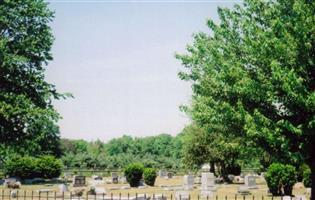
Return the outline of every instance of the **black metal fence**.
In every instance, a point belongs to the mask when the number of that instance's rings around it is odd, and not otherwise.
[[[164,194],[151,194],[125,193],[121,193],[117,192],[113,193],[92,194],[86,193],[82,195],[78,195],[72,192],[61,193],[54,191],[41,191],[19,190],[14,190],[2,189],[0,192],[0,200],[306,200],[311,198],[303,196],[293,197],[272,196],[268,195],[248,195],[234,194],[222,195],[202,196],[199,194],[194,193],[180,194],[176,193],[176,192]]]

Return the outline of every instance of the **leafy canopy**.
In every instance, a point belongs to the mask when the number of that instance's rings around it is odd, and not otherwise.
[[[52,100],[66,97],[56,91],[55,86],[45,81],[44,77],[45,67],[52,58],[50,51],[54,40],[49,24],[52,20],[54,14],[48,8],[46,3],[42,0],[2,0],[0,3],[0,103],[0,149],[11,149],[11,152],[17,152],[23,154],[36,154],[40,152],[57,154],[58,149],[59,133],[58,127],[56,123],[60,117],[56,110],[52,107]]]

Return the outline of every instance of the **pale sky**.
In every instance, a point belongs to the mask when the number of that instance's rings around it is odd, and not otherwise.
[[[59,123],[62,137],[66,138],[107,141],[125,134],[140,137],[165,133],[176,135],[189,123],[189,118],[179,110],[179,105],[190,103],[191,89],[189,84],[178,79],[177,73],[183,68],[178,60],[174,58],[175,52],[185,53],[185,45],[192,43],[192,34],[201,31],[209,32],[206,26],[206,19],[211,18],[217,21],[217,6],[229,7],[240,1],[176,1],[172,0],[136,1],[110,1],[50,0],[50,8],[55,11],[55,19],[52,25],[55,40],[52,53],[55,59],[47,66],[46,79],[56,85],[59,92],[69,92],[74,95],[74,99],[62,100],[54,103],[56,108],[63,118]]]

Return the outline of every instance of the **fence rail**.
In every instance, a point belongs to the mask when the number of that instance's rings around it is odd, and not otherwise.
[[[233,195],[232,194],[219,196],[218,195],[208,196],[204,196],[193,194],[182,195],[172,194],[143,194],[133,193],[135,194],[127,193],[105,193],[93,195],[87,193],[81,196],[76,195],[72,192],[60,193],[53,191],[47,191],[43,192],[41,191],[19,190],[10,190],[2,189],[0,192],[0,200],[302,200],[311,199],[302,196],[298,197],[288,197],[276,196],[262,195],[258,196],[252,195],[243,195],[239,194]]]

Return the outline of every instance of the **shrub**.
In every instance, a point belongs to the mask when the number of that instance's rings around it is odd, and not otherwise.
[[[156,171],[155,169],[151,168],[145,168],[144,171],[144,180],[145,184],[149,185],[150,186],[154,186],[155,180],[157,176]]]
[[[124,173],[126,177],[127,181],[130,185],[132,187],[136,187],[140,185],[140,182],[142,178],[142,173],[143,175],[144,168],[142,164],[141,164],[134,163],[130,164],[125,168]]]
[[[273,163],[275,164],[270,165],[267,171],[265,176],[269,190],[274,195],[283,195],[281,194],[288,195],[292,195],[292,188],[296,181],[296,172],[295,168],[291,165],[286,165],[278,163]]]
[[[303,164],[298,168],[297,173],[297,181],[302,182],[304,178],[304,172],[309,169],[309,166],[308,165],[304,163],[305,164]]]
[[[23,157],[19,156],[16,156],[6,161],[4,167],[4,171],[5,175],[12,176],[21,177],[19,178],[25,179],[30,178],[34,178],[35,174],[35,165],[34,158],[27,156]]]
[[[303,173],[303,182],[305,187],[312,187],[311,176],[311,169],[308,167]]]
[[[37,158],[35,158],[27,156],[22,157],[20,156],[16,156],[6,161],[4,167],[4,171],[5,175],[18,177],[22,179],[28,179],[37,177],[42,178],[49,178],[58,177],[61,173],[62,167],[61,162],[52,156],[44,156]]]
[[[46,155],[44,156],[42,156],[36,159],[36,168],[35,170],[38,176],[38,177],[45,178],[52,178],[59,177],[62,171],[62,166],[61,161],[52,156]]]

